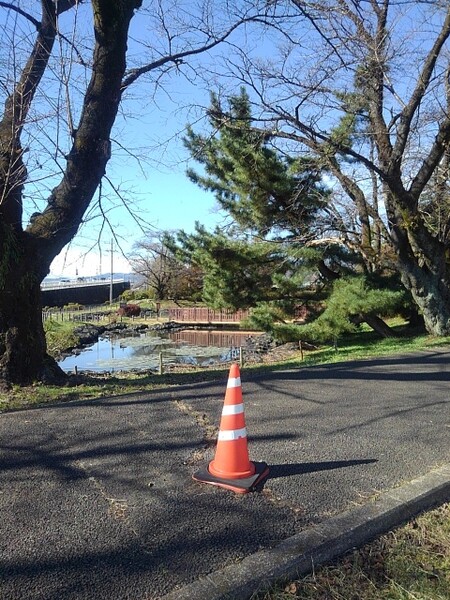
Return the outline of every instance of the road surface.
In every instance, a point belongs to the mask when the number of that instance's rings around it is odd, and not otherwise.
[[[144,394],[49,406],[0,415],[0,600],[154,600],[223,566],[238,563],[243,557],[273,545],[352,506],[369,501],[376,494],[410,480],[450,461],[450,348],[411,355],[331,365],[253,376],[244,369],[241,373],[251,460],[268,462],[271,472],[262,490],[242,496],[191,480],[193,471],[213,458],[215,448],[205,446],[205,439],[219,423],[227,379],[226,372],[220,381],[174,387]]]

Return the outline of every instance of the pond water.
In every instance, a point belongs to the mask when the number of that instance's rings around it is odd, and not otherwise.
[[[250,334],[241,332],[184,330],[170,333],[151,331],[137,335],[106,338],[100,338],[96,343],[77,354],[69,356],[59,362],[59,366],[66,372],[73,372],[76,368],[80,371],[107,372],[141,370],[155,370],[159,368],[160,353],[162,353],[164,364],[189,364],[204,366],[229,361],[239,357],[239,347],[243,345]]]

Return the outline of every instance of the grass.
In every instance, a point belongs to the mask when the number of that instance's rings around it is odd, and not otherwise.
[[[173,385],[178,385],[213,380],[224,375],[228,367],[201,372],[190,372],[168,373],[161,376],[156,374],[131,374],[97,376],[71,375],[65,386],[54,386],[37,383],[28,387],[13,386],[11,390],[5,393],[0,392],[0,412],[29,408],[50,403],[92,399],[118,395],[143,392]]]
[[[298,356],[286,360],[279,364],[273,364],[272,368],[294,367],[299,368],[321,364],[328,364],[352,360],[367,359],[434,349],[450,345],[450,337],[442,337],[438,338],[425,335],[407,335],[403,324],[392,327],[398,331],[400,337],[380,339],[375,332],[362,328],[359,332],[343,337],[340,341],[337,349],[327,346],[311,352],[306,352],[303,360]]]
[[[74,333],[74,328],[77,326],[72,322],[67,321],[59,322],[55,320],[49,319],[44,322],[44,329],[46,336],[47,344],[47,348],[50,355],[55,356],[59,352],[68,348],[71,348],[76,346],[78,342],[78,338]]]
[[[419,516],[405,525],[346,555],[331,565],[325,566],[302,578],[274,587],[268,592],[254,595],[252,600],[292,600],[296,598],[304,600],[448,600],[450,596],[450,504],[445,504]]]

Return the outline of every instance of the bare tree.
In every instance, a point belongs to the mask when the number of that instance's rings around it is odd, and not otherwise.
[[[160,86],[163,76],[174,70],[193,76],[189,60],[227,40],[238,27],[255,18],[265,21],[272,10],[263,1],[259,12],[257,2],[225,2],[222,8],[218,5],[135,0],[45,0],[38,2],[22,0],[18,2],[0,2],[3,39],[2,77],[0,93],[4,101],[4,110],[0,122],[0,383],[7,386],[12,383],[24,384],[36,379],[62,381],[63,373],[48,355],[41,319],[40,282],[48,274],[51,262],[74,237],[92,205],[95,193],[101,186],[112,151],[112,130],[119,113],[137,82],[145,83],[148,102],[152,103],[152,91]],[[99,193],[99,208],[107,215]],[[48,152],[44,154],[44,148],[54,154],[51,166]]]
[[[280,33],[278,52],[274,49],[269,58],[243,50],[227,63],[236,80],[247,87],[259,116],[260,126],[255,128],[282,148],[284,144],[291,152],[312,152],[321,160],[330,177],[330,185],[346,194],[347,202],[334,205],[333,225],[345,243],[359,250],[368,270],[394,267],[423,315],[428,331],[435,335],[450,335],[450,272],[448,231],[450,220],[446,179],[450,138],[450,67],[449,58],[450,10],[447,3],[438,0],[427,2],[372,0],[362,3],[349,0],[329,0],[323,3],[290,0],[294,13],[288,27]],[[224,119],[223,126],[234,126]]]
[[[148,236],[148,237],[135,244],[134,251],[130,261],[134,272],[143,279],[148,289],[156,301],[172,299],[176,301],[197,295],[201,287],[201,275],[198,270],[191,266],[184,264],[175,255],[164,243],[164,234]]]

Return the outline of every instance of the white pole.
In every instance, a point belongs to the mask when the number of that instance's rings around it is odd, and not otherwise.
[[[110,305],[112,305],[113,297],[113,248],[113,240],[111,237],[111,250],[110,248],[111,254],[111,262],[110,271],[111,269],[110,278],[110,297],[109,302],[110,300]]]

